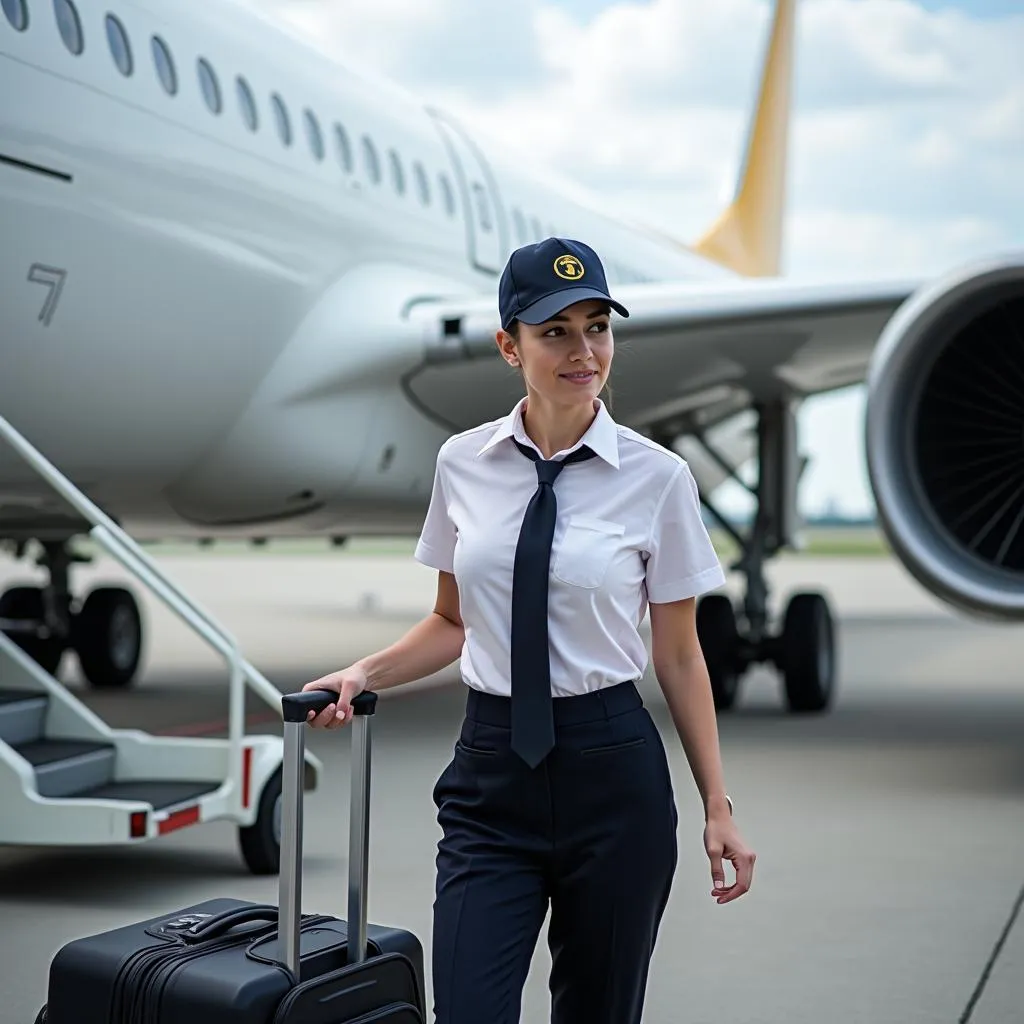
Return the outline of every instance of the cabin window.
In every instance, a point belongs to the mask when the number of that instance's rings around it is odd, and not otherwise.
[[[313,155],[318,162],[322,162],[325,154],[324,140],[318,120],[311,110],[307,109],[304,112],[304,121],[307,138]]]
[[[369,136],[363,136],[362,141],[363,155],[364,161],[369,179],[375,184],[379,184],[381,180],[381,167],[377,151],[372,140]]]
[[[12,27],[17,31],[22,32],[26,30],[28,26],[28,11],[25,0],[0,0],[3,11]]]
[[[54,0],[54,12],[61,37],[68,50],[74,55],[80,55],[84,49],[84,39],[81,24],[77,10],[71,0]]]
[[[162,86],[169,95],[175,95],[178,87],[176,71],[172,57],[167,45],[160,37],[154,36],[152,40],[152,52],[157,74]]]
[[[518,207],[513,210],[513,218],[516,230],[517,238],[520,245],[525,245],[528,241],[528,230],[525,218],[522,212]]]
[[[405,191],[405,178],[400,156],[393,148],[389,152],[389,158],[393,184],[396,191],[399,195],[404,195]]]
[[[426,172],[421,162],[416,161],[413,168],[414,176],[416,180],[417,192],[421,204],[425,206],[430,204],[430,192],[429,183]]]
[[[115,64],[120,72],[127,77],[133,73],[133,59],[129,40],[126,32],[121,22],[113,14],[107,14],[105,21],[106,31],[111,54]]]
[[[271,104],[273,109],[278,132],[280,138],[283,145],[287,147],[291,146],[292,142],[292,133],[290,120],[286,106],[281,97],[275,92],[271,97]]]
[[[353,160],[350,142],[347,132],[340,123],[335,123],[334,128],[334,133],[338,159],[343,171],[347,174],[351,173],[353,169]]]
[[[477,211],[477,216],[480,227],[483,232],[488,233],[493,229],[493,225],[491,221],[489,205],[487,194],[484,186],[475,181],[472,186],[472,191]]]
[[[236,80],[237,93],[243,120],[250,131],[256,132],[258,126],[258,114],[254,95],[248,83],[244,77],[238,76]]]
[[[199,58],[197,65],[201,89],[205,103],[211,112],[219,115],[222,108],[222,102],[219,84],[216,74],[208,61],[204,58]]]
[[[439,174],[439,181],[446,212],[449,217],[454,216],[455,212],[455,203],[453,190],[446,174]]]

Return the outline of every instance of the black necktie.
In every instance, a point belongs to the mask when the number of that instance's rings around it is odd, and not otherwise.
[[[596,453],[584,446],[562,460],[543,460],[535,450],[515,440],[518,449],[537,464],[538,486],[527,507],[518,540],[514,563],[511,620],[511,748],[532,768],[539,764],[554,745],[554,730],[551,697],[548,625],[548,591],[550,555],[556,519],[557,504],[553,484],[565,465],[594,457]]]

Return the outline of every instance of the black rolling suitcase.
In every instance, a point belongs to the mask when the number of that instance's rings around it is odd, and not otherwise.
[[[74,941],[59,949],[50,966],[47,1004],[36,1019],[41,1024],[375,1024],[423,1024],[426,1019],[422,945],[411,932],[367,924],[368,836],[371,745],[369,728],[378,695],[362,694],[354,700],[348,922],[329,916],[301,916],[302,778],[306,712],[327,706],[337,695],[316,690],[283,696],[285,738],[279,906],[263,905],[232,899],[213,899],[163,916]]]

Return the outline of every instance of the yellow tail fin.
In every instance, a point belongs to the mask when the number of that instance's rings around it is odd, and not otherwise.
[[[692,247],[697,253],[747,276],[775,276],[780,270],[785,197],[796,0],[777,0],[762,75],[756,112],[751,125],[735,198],[708,230]]]

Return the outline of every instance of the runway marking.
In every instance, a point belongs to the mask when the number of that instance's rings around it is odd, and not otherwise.
[[[984,968],[977,984],[957,1024],[967,1024],[986,986],[995,964],[1024,904],[1024,886],[1022,886],[1015,902],[1008,920]]]

